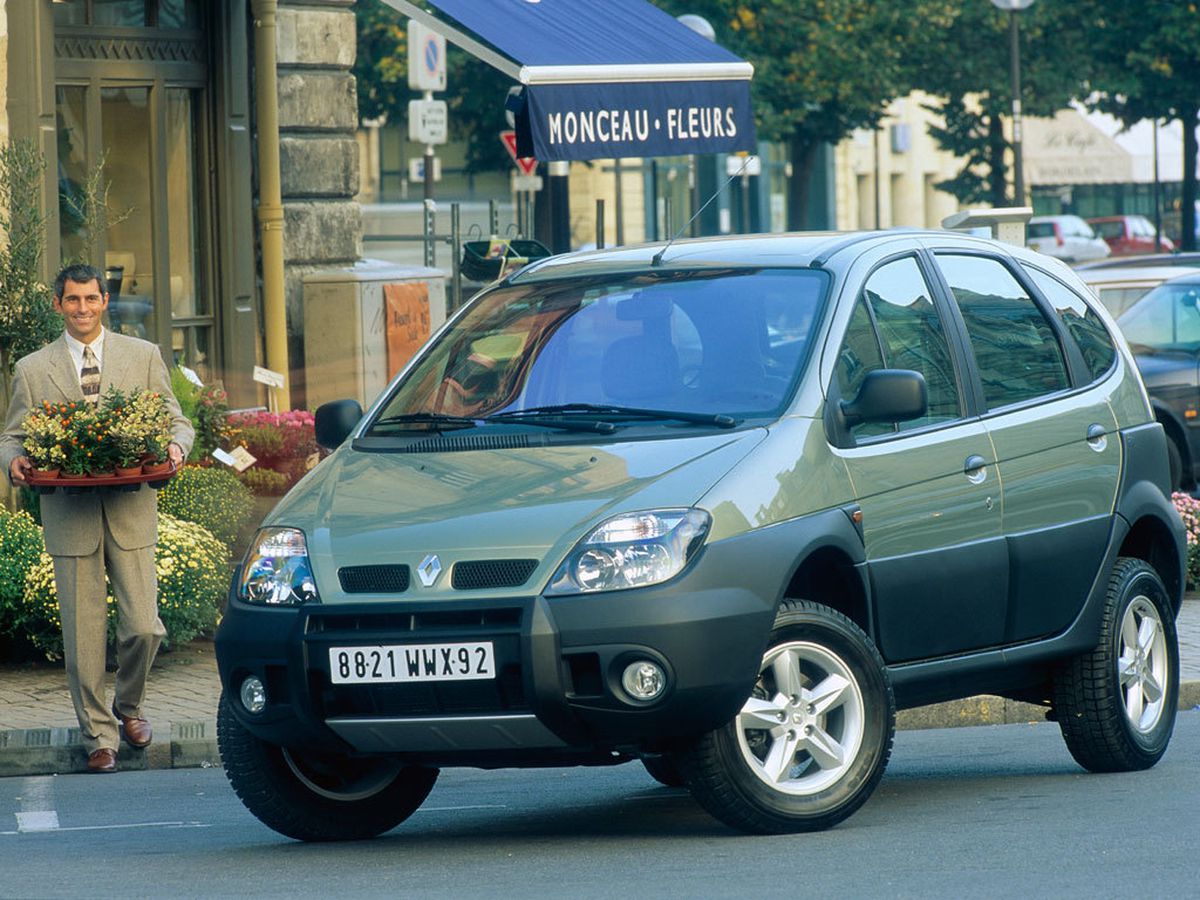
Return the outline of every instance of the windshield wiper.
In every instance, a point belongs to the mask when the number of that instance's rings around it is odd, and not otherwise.
[[[456,428],[477,427],[490,423],[501,424],[507,421],[519,421],[490,416],[468,417],[428,412],[418,412],[390,416],[382,418],[373,423],[372,428],[381,425],[424,424],[435,426],[447,426]],[[586,431],[602,433],[611,433],[617,429],[611,422],[555,418],[540,418],[523,424],[573,431]]]
[[[381,418],[372,423],[372,431],[376,426],[385,425],[416,424],[426,424],[436,426],[469,427],[477,425],[478,420],[473,418],[429,412],[416,412],[413,413],[394,415]]]
[[[726,414],[716,414],[643,408],[614,405],[583,403],[569,403],[567,404],[540,406],[494,414],[488,420],[519,420],[574,413],[618,416],[646,419],[666,419],[730,429],[738,424],[738,420]]]

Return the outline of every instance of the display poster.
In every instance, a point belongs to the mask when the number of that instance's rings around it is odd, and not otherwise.
[[[387,354],[388,380],[396,375],[430,336],[431,330],[428,284],[424,282],[408,282],[383,285]]]

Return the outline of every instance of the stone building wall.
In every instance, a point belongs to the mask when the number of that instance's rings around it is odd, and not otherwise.
[[[355,80],[351,72],[356,52],[356,26],[352,0],[280,0],[277,19],[277,54],[281,176],[284,213],[284,251],[290,358],[294,372],[303,363],[303,277],[319,269],[352,265],[362,254],[362,225],[360,208],[355,199],[359,183],[359,158],[355,135],[358,122]]]

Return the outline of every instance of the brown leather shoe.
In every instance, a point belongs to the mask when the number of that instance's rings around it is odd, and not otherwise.
[[[152,729],[150,723],[144,718],[121,715],[114,703],[112,711],[122,724],[125,741],[131,746],[138,749],[144,748],[152,742]]]
[[[109,773],[117,771],[117,751],[110,748],[100,748],[90,753],[88,759],[87,766],[88,772]]]

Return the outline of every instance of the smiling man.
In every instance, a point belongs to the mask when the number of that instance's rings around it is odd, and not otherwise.
[[[144,486],[130,493],[100,488],[75,495],[59,491],[41,496],[41,510],[46,548],[53,560],[63,633],[67,678],[91,772],[115,772],[121,728],[129,745],[144,749],[152,740],[151,724],[142,716],[147,676],[165,630],[157,614],[157,585],[154,554],[157,526],[156,493]],[[125,392],[147,389],[161,393],[172,414],[170,457],[177,466],[182,463],[195,435],[174,397],[167,369],[157,345],[104,329],[103,316],[109,301],[99,269],[83,264],[65,267],[56,278],[52,304],[64,320],[65,334],[17,362],[4,431],[0,436],[0,461],[13,484],[22,485],[32,464],[24,452],[21,424],[30,409],[43,401],[94,404],[109,386]],[[114,703],[106,703],[105,666],[107,633],[106,572],[118,605],[117,670]]]

